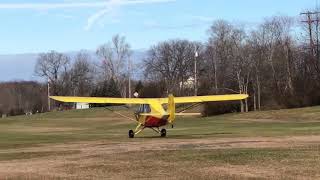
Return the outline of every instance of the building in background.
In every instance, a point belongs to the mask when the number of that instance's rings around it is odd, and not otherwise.
[[[194,88],[195,80],[195,78],[193,77],[189,77],[186,81],[182,82],[179,83],[180,87],[181,88],[185,88],[190,89]]]
[[[76,109],[89,109],[90,107],[89,103],[76,103]]]

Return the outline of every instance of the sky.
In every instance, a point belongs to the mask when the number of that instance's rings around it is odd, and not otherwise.
[[[223,19],[233,22],[248,24],[247,26],[255,26],[265,18],[274,15],[285,15],[298,17],[301,12],[305,10],[314,8],[316,5],[316,0],[202,0],[49,0],[0,0],[0,54],[10,54],[33,53],[45,52],[50,50],[54,50],[62,52],[75,51],[82,49],[87,49],[94,50],[100,45],[109,41],[113,35],[118,34],[125,36],[127,40],[133,49],[147,49],[151,46],[159,42],[169,39],[187,39],[197,41],[205,41],[207,37],[207,31],[214,20]]]

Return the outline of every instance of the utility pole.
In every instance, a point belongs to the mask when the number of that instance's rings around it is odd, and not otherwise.
[[[128,95],[129,93],[128,97],[131,98],[131,65],[130,54],[128,57],[128,90],[129,92]]]
[[[47,96],[48,100],[48,111],[51,111],[51,107],[50,98],[50,86],[49,82],[50,82],[48,77],[47,84],[47,94],[48,98]]]
[[[300,15],[304,15],[306,16],[306,20],[300,21],[303,23],[307,23],[308,27],[309,43],[310,48],[310,52],[311,60],[313,65],[316,69],[317,72],[319,72],[318,61],[320,60],[319,45],[319,16],[320,12],[316,11],[312,12],[311,11],[307,11],[300,14]],[[314,36],[313,29],[314,25],[316,31]],[[314,37],[316,38],[316,44],[314,41]]]
[[[319,20],[317,19],[313,19],[313,16],[319,14],[320,12],[315,12],[307,11],[309,12],[304,12],[299,15],[305,15],[307,19],[303,21],[300,22],[307,23],[308,27],[309,41],[310,47],[313,55],[315,48],[313,37],[312,29],[313,23],[314,23],[318,24]],[[316,32],[317,34],[319,33],[317,32]]]
[[[194,92],[195,90],[194,94],[196,97],[198,93],[197,80],[197,57],[199,56],[197,50],[195,52],[194,67]]]

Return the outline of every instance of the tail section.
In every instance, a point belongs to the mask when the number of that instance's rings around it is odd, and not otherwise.
[[[171,93],[168,97],[168,107],[169,119],[168,119],[170,124],[174,124],[173,123],[175,119],[175,106],[174,97]]]

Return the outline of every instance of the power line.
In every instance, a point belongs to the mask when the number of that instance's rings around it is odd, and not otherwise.
[[[320,12],[318,11],[310,12],[312,11],[306,11],[308,12],[303,12],[299,14],[301,15],[305,15],[312,14],[310,15],[315,14],[319,14]]]
[[[306,23],[308,27],[309,42],[310,48],[310,54],[312,58],[310,58],[310,59],[315,66],[316,69],[318,69],[318,65],[317,61],[320,59],[319,46],[319,16],[320,12],[318,11],[306,11],[308,12],[304,12],[300,13],[300,15],[304,15],[306,16],[306,20],[301,21],[302,23]],[[314,41],[314,37],[316,41],[315,43]],[[315,29],[315,34],[314,32]]]

